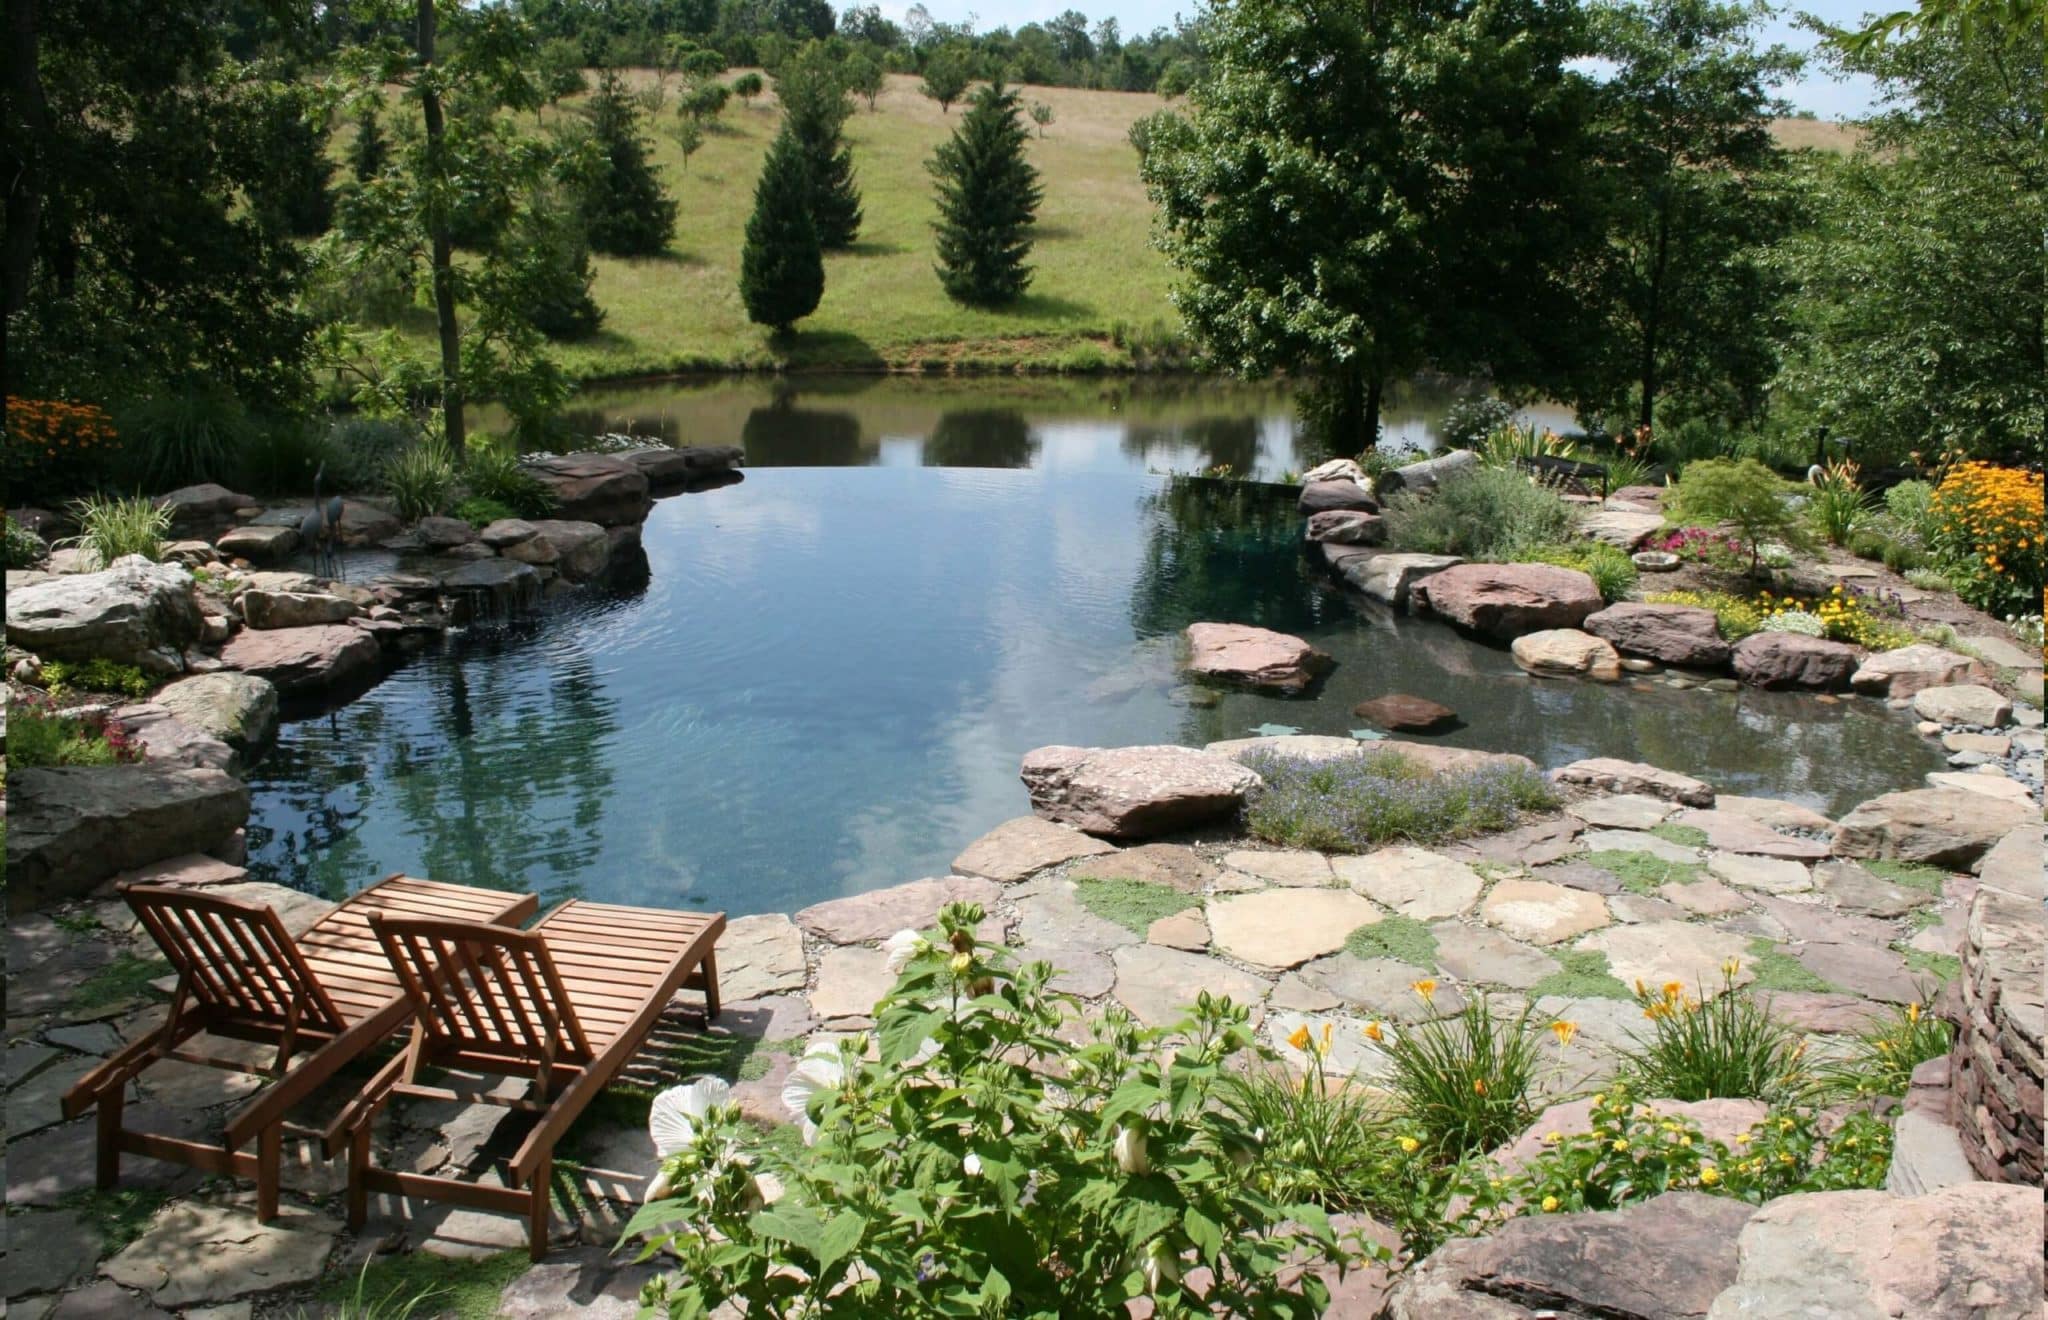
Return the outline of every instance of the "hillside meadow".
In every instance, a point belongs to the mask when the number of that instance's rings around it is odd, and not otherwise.
[[[1172,272],[1150,240],[1152,214],[1127,134],[1133,122],[1170,104],[1157,95],[1032,86],[1022,96],[1052,106],[1055,120],[1029,146],[1044,189],[1031,291],[1019,304],[999,311],[964,307],[945,297],[933,269],[934,185],[925,165],[964,112],[958,103],[947,113],[918,92],[918,78],[895,74],[871,112],[862,100],[846,124],[865,211],[861,235],[852,251],[827,255],[824,300],[788,343],[773,343],[766,329],[748,322],[737,289],[742,243],[761,161],[781,119],[772,90],[749,103],[735,97],[686,163],[674,136],[674,103],[647,122],[655,160],[681,209],[669,253],[651,259],[595,258],[595,294],[607,317],[599,334],[554,348],[564,367],[581,380],[617,379],[701,370],[797,367],[864,370],[1121,369],[1133,365],[1124,332],[1155,340],[1172,334],[1178,320],[1167,298]],[[1847,150],[1851,131],[1827,121],[1784,120],[1776,126],[1786,146]],[[432,339],[424,316],[408,323],[424,346]],[[631,81],[648,87],[654,75],[638,70]],[[573,113],[574,101],[546,115]]]

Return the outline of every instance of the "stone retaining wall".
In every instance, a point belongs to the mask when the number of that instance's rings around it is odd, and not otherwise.
[[[1953,1006],[1957,1037],[1951,1060],[1954,1086],[1952,1115],[1973,1168],[1986,1179],[2040,1186],[2043,1179],[2043,1111],[2044,941],[2048,941],[2048,924],[2039,901],[1986,886],[1973,899]]]

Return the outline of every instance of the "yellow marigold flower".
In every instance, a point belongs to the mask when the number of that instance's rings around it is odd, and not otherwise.
[[[1700,1174],[1700,1180],[1703,1186],[1711,1187],[1717,1185],[1721,1180],[1722,1175],[1716,1166],[1708,1164],[1701,1167]]]
[[[1546,1144],[1555,1144],[1562,1140],[1562,1133],[1552,1130],[1547,1132],[1543,1135],[1542,1140]]]
[[[1737,1135],[1735,1139],[1738,1145],[1747,1145],[1753,1138],[1753,1131],[1745,1131]]]
[[[1679,1134],[1677,1144],[1683,1148],[1690,1148],[1692,1145],[1692,1139],[1689,1134]]]
[[[1611,1143],[1613,1151],[1617,1152],[1626,1152],[1630,1147],[1630,1142],[1626,1137],[1617,1138]]]
[[[1778,1127],[1781,1132],[1790,1131],[1794,1125],[1794,1120],[1789,1117],[1784,1117],[1779,1120]]]
[[[1546,1195],[1541,1204],[1543,1212],[1549,1213],[1557,1211],[1561,1203],[1555,1195]]]
[[[1420,1144],[1419,1140],[1411,1136],[1405,1136],[1399,1139],[1399,1146],[1404,1153],[1413,1154],[1419,1149]]]

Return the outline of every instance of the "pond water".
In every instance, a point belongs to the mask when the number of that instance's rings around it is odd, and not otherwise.
[[[735,385],[718,389],[723,429],[698,412],[677,425],[690,443],[747,442],[751,467],[743,484],[659,502],[645,528],[645,580],[566,598],[541,616],[450,637],[341,710],[293,720],[252,776],[251,866],[262,877],[337,895],[398,869],[441,879],[651,905],[771,912],[935,873],[979,833],[1028,808],[1015,768],[1024,751],[1048,743],[1208,742],[1272,726],[1345,734],[1356,702],[1395,690],[1443,701],[1465,717],[1446,743],[1523,752],[1547,766],[1602,753],[1687,769],[1731,791],[1772,793],[1834,812],[1939,766],[1907,721],[1871,702],[1531,681],[1501,651],[1435,623],[1391,615],[1341,593],[1303,553],[1291,501],[1235,482],[1169,482],[1146,468],[1213,466],[1209,435],[1253,429],[1223,460],[1259,471],[1298,464],[1283,397],[1218,389],[1206,414],[1196,393],[1137,418],[1129,406],[1082,415],[1071,399],[1047,405],[991,385],[971,392],[1004,423],[945,427],[960,412],[892,391],[886,417],[863,416],[859,396],[835,399],[812,426],[808,398],[767,402],[783,419],[764,430]],[[1180,629],[1202,619],[1249,622],[1306,635],[1338,661],[1319,693],[1297,701],[1233,692],[1202,708],[1174,678]]]

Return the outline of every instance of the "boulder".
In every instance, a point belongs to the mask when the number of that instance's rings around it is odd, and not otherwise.
[[[1360,703],[1354,707],[1353,714],[1388,730],[1423,732],[1456,721],[1456,712],[1438,703],[1406,694],[1389,694]]]
[[[533,565],[506,558],[494,557],[466,563],[438,575],[441,590],[458,599],[465,618],[500,618],[512,616],[534,605],[541,597],[541,576]]]
[[[1196,825],[1240,810],[1246,794],[1260,782],[1256,774],[1229,758],[1180,746],[1156,745],[1118,748],[1043,747],[1026,754],[1020,772],[1035,811],[1043,817],[1075,826],[1089,833],[1114,838],[1144,838]]]
[[[1715,792],[1709,785],[1696,779],[1642,763],[1624,761],[1614,758],[1591,758],[1572,763],[1556,771],[1553,777],[1558,783],[1579,786],[1616,794],[1637,794],[1698,807],[1712,807],[1715,801]]]
[[[1384,520],[1376,513],[1350,510],[1326,510],[1310,515],[1306,533],[1308,541],[1325,544],[1365,546],[1383,544],[1386,534]]]
[[[1655,511],[1661,509],[1665,493],[1665,487],[1649,485],[1624,486],[1610,492],[1606,502],[1606,507],[1640,511]]]
[[[1746,637],[1733,646],[1732,659],[1736,676],[1746,684],[1767,689],[1803,688],[1830,691],[1845,690],[1863,655],[1858,648],[1845,643],[1793,633],[1765,632]]]
[[[523,563],[551,567],[562,577],[577,582],[588,581],[602,574],[610,559],[610,542],[604,527],[590,521],[544,520],[530,523],[532,535],[501,547],[504,557]]]
[[[379,661],[380,649],[375,639],[361,630],[340,623],[304,627],[242,631],[222,647],[220,659],[228,667],[269,680],[284,695],[318,691],[367,675]]]
[[[121,706],[113,712],[113,717],[139,746],[148,762],[167,765],[218,769],[232,775],[240,775],[242,762],[239,752],[211,733],[181,720],[166,708],[152,701]]]
[[[1547,564],[1462,564],[1436,573],[1415,586],[1414,595],[1431,611],[1473,631],[1504,641],[1537,630],[1576,628],[1602,607],[1602,599],[1591,577],[1580,571]]]
[[[1353,480],[1334,480],[1310,483],[1303,487],[1298,500],[1298,509],[1304,515],[1312,515],[1325,512],[1342,511],[1377,513],[1380,507],[1369,488]]]
[[[11,914],[84,893],[113,874],[186,853],[211,851],[225,844],[247,820],[251,798],[245,786],[223,770],[145,764],[10,770],[6,848],[8,909]]]
[[[1302,474],[1301,481],[1303,485],[1332,481],[1349,481],[1369,486],[1369,478],[1359,463],[1349,458],[1334,458],[1319,464]]]
[[[514,518],[494,521],[483,528],[479,535],[482,542],[492,548],[501,550],[531,538],[538,533],[534,524],[522,519]]]
[[[174,526],[184,527],[230,519],[238,509],[251,506],[256,501],[213,483],[203,483],[177,489],[157,498],[155,505],[170,512]]]
[[[478,540],[477,530],[465,520],[451,517],[431,516],[420,519],[410,530],[421,546],[430,549],[446,549]]]
[[[1325,761],[1362,756],[1367,747],[1357,739],[1330,735],[1292,734],[1222,740],[1205,745],[1203,751],[1240,762],[1255,754],[1273,754],[1304,761]]]
[[[1661,514],[1613,508],[1608,508],[1582,515],[1578,528],[1583,536],[1632,552],[1649,536],[1659,530],[1665,522]]]
[[[363,612],[354,602],[339,596],[320,593],[278,592],[250,589],[242,592],[237,601],[244,620],[252,629],[300,628],[345,622]]]
[[[2013,707],[2011,701],[1990,687],[1974,684],[1928,686],[1917,691],[1912,697],[1912,710],[1920,718],[1948,726],[2000,727],[2012,721]]]
[[[2042,1311],[2040,1188],[1983,1182],[1943,1188],[1920,1196],[1898,1196],[1882,1191],[1834,1191],[1785,1196],[1760,1207],[1739,1232],[1737,1278],[1713,1300],[1708,1320],[1801,1320],[1816,1316],[1861,1317],[1907,1316],[1918,1320],[2036,1320]]]
[[[6,592],[6,641],[46,659],[85,660],[99,658],[140,667],[152,673],[180,673],[182,651],[200,638],[202,623],[190,573],[180,565],[152,563],[138,556],[127,556],[103,571],[63,575]]]
[[[1712,669],[1727,664],[1732,649],[1721,637],[1713,611],[1691,606],[1626,602],[1612,605],[1589,616],[1583,625],[1585,630],[1612,643],[1621,653],[1648,657],[1668,665]]]
[[[269,743],[278,728],[278,692],[274,684],[259,675],[224,671],[179,679],[158,690],[150,699],[183,723],[202,730],[246,755]]]
[[[647,475],[635,464],[617,456],[585,453],[530,459],[523,467],[547,485],[556,495],[558,515],[564,520],[584,521],[610,526],[642,522],[651,508],[650,483]]]
[[[1622,673],[1619,655],[1610,643],[1587,632],[1566,628],[1539,631],[1516,637],[1511,644],[1511,653],[1516,664],[1533,675],[1552,677],[1580,677],[1603,681],[1618,681]]]
[[[1346,583],[1370,597],[1397,606],[1406,605],[1415,586],[1429,577],[1463,563],[1462,559],[1451,556],[1407,553],[1391,553],[1350,558],[1336,566]]]
[[[1738,1279],[1737,1241],[1756,1209],[1740,1200],[1676,1190],[1613,1211],[1531,1215],[1511,1220],[1490,1236],[1450,1241],[1399,1278],[1380,1313],[1386,1320],[1530,1320],[1539,1316],[1603,1317],[1607,1320],[1696,1320],[1707,1315],[1717,1296]]]
[[[2044,893],[2044,841],[2038,822],[2030,821],[2006,833],[1981,859],[1976,868],[1981,888],[1998,890],[2039,903],[2048,895]]]
[[[1327,657],[1298,637],[1246,625],[1201,622],[1189,625],[1185,633],[1191,652],[1186,671],[1194,678],[1293,695],[1301,694],[1327,664]]]
[[[1367,750],[1396,753],[1432,774],[1461,773],[1490,768],[1509,768],[1534,771],[1534,762],[1521,754],[1496,752],[1395,739],[1386,739],[1369,744]]]
[[[1379,480],[1379,488],[1385,496],[1404,490],[1423,491],[1430,490],[1455,474],[1478,469],[1480,462],[1477,454],[1469,450],[1453,450],[1438,456],[1423,460],[1383,473]]]
[[[1978,661],[1932,645],[1915,644],[1893,650],[1871,654],[1851,676],[1851,687],[1858,692],[1879,697],[1909,697],[1926,688],[1965,683],[1989,683],[1990,675]]]
[[[1971,866],[2013,829],[2039,817],[2029,803],[1951,788],[1931,788],[1886,794],[1860,804],[1840,820],[1833,835],[1834,855],[1853,858],[1891,858],[1964,870]]]
[[[673,448],[650,448],[622,453],[617,456],[641,472],[653,487],[668,488],[692,484],[744,465],[744,450],[736,446],[684,446]]]

